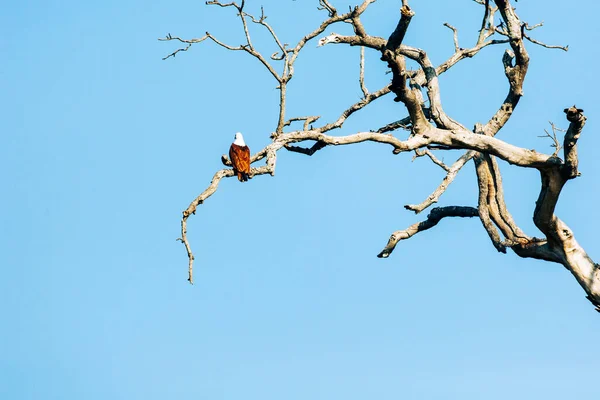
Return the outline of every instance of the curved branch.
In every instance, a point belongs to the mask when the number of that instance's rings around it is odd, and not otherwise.
[[[387,258],[393,251],[399,241],[407,239],[418,233],[429,229],[437,225],[441,219],[448,217],[474,217],[478,215],[478,211],[475,207],[461,206],[449,206],[447,207],[437,207],[432,209],[426,220],[414,224],[404,230],[400,230],[393,233],[384,249],[376,256],[380,258]]]
[[[415,150],[415,154],[413,157],[413,161],[417,158],[424,157],[422,156],[427,156],[431,161],[433,163],[441,168],[448,173],[449,171],[450,173],[450,167],[444,164],[444,162],[440,160],[428,149],[423,149],[425,150]]]
[[[542,187],[535,207],[533,220],[536,226],[546,235],[548,242],[546,247],[555,255],[556,261],[564,265],[574,276],[586,293],[588,298],[597,309],[600,302],[600,266],[592,261],[586,252],[577,242],[571,229],[554,214],[555,208],[561,192],[567,181],[578,176],[577,169],[577,155],[576,144],[586,121],[583,110],[572,107],[565,110],[570,125],[565,136],[565,163],[547,168],[541,168]]]
[[[184,244],[188,257],[188,281],[193,285],[193,263],[195,258],[187,237],[187,221],[190,215],[195,214],[198,206],[202,204],[216,192],[219,186],[220,181],[224,178],[229,178],[235,176],[233,169],[223,169],[216,172],[213,177],[209,186],[191,202],[189,206],[182,212],[181,229],[181,236],[178,240]],[[267,174],[274,175],[276,160],[276,151],[282,146],[277,143],[272,143],[251,158],[251,162],[257,161],[266,156],[267,160],[266,165],[256,168],[251,168],[251,176]],[[225,155],[222,155],[222,162],[227,165],[232,165]]]
[[[208,38],[208,34],[200,38],[188,39],[183,39],[179,37],[173,37],[169,32],[165,38],[159,38],[158,41],[168,41],[175,40],[187,44],[187,46],[183,48],[178,49],[166,56],[162,58],[163,61],[171,57],[175,57],[178,52],[184,52],[189,50],[193,44],[202,42]]]
[[[347,118],[356,112],[362,109],[375,100],[388,94],[391,92],[389,86],[385,87],[367,95],[362,99],[344,111],[342,113],[335,122],[327,124],[317,129],[320,132],[325,132],[342,127]]]
[[[289,151],[291,152],[295,152],[311,156],[316,152],[326,147],[328,145],[327,144],[321,141],[317,141],[314,145],[309,148],[300,147],[300,146],[285,145],[284,148]]]
[[[491,119],[486,123],[482,130],[485,135],[494,136],[508,121],[512,115],[523,93],[523,84],[528,70],[529,60],[529,56],[523,43],[522,24],[508,0],[494,0],[497,6],[507,27],[506,34],[509,38],[509,43],[511,47],[512,51],[506,51],[502,59],[505,69],[505,74],[509,82],[509,92],[501,106]],[[514,65],[511,64],[514,58]]]
[[[456,176],[463,166],[475,156],[478,153],[474,151],[467,151],[450,167],[447,174],[444,178],[441,183],[431,195],[426,200],[419,204],[413,205],[410,204],[403,206],[407,209],[413,211],[418,214],[438,201],[442,194],[446,191],[448,187],[454,180]]]

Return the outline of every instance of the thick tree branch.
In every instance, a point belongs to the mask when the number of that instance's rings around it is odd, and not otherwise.
[[[505,70],[505,74],[509,82],[509,92],[501,106],[491,119],[486,123],[482,130],[483,133],[489,136],[494,136],[508,121],[512,115],[523,93],[523,83],[528,70],[529,60],[529,56],[523,43],[522,26],[521,22],[515,13],[513,8],[508,0],[494,0],[497,6],[507,27],[506,31],[512,51],[506,51],[502,59]],[[512,62],[514,59],[514,66]]]
[[[534,212],[534,224],[547,236],[549,249],[555,254],[557,261],[564,265],[574,276],[585,291],[589,300],[597,307],[600,302],[600,268],[598,264],[594,263],[581,246],[577,242],[571,229],[562,221],[554,213],[561,191],[567,181],[578,176],[577,165],[577,155],[576,144],[586,120],[582,110],[574,106],[565,110],[570,125],[565,136],[565,163],[545,168],[540,168],[542,186]]]
[[[577,142],[581,134],[581,132],[585,124],[586,118],[583,114],[583,110],[574,106],[564,110],[566,114],[567,119],[570,123],[569,127],[565,135],[563,148],[564,150],[565,163],[562,169],[562,174],[565,179],[572,179],[580,175],[578,169],[578,165]]]
[[[309,148],[300,147],[300,146],[285,145],[286,150],[303,154],[310,156],[312,156],[315,152],[324,148],[328,145],[322,141],[318,141],[314,143],[314,145]]]
[[[407,86],[407,79],[406,62],[404,56],[399,53],[404,37],[414,13],[408,6],[406,2],[403,2],[400,19],[396,28],[389,37],[384,50],[383,49],[381,59],[386,62],[392,71],[393,76],[390,88],[396,95],[395,101],[400,101],[404,103],[410,115],[413,127],[413,133],[420,134],[427,129],[430,125],[422,110],[422,102],[417,94],[418,89]]]
[[[490,204],[494,199],[494,191],[491,174],[488,169],[488,164],[485,160],[483,155],[479,155],[475,160],[479,191],[478,209],[480,219],[494,246],[499,252],[506,253],[506,246],[503,242],[494,223],[490,210]]]
[[[451,118],[444,112],[441,101],[441,97],[439,83],[437,73],[425,51],[407,46],[403,46],[398,49],[399,53],[419,63],[424,74],[425,78],[424,86],[426,86],[428,98],[430,102],[430,111],[431,117],[439,128],[448,129],[466,129],[461,124]]]

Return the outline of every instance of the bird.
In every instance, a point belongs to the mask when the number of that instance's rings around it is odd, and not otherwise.
[[[242,182],[248,181],[250,172],[250,150],[244,141],[244,139],[241,133],[237,132],[229,150],[229,155],[234,171],[237,176],[239,181]]]

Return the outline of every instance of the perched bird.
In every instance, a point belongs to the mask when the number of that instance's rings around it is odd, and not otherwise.
[[[235,135],[235,139],[231,146],[229,151],[229,155],[231,162],[233,166],[234,172],[237,176],[240,182],[244,182],[249,179],[250,169],[250,150],[246,145],[243,138],[242,134],[238,131]]]

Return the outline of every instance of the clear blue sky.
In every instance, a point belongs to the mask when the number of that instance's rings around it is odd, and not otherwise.
[[[207,7],[201,0],[88,2],[50,0],[6,3],[0,16],[0,86],[2,195],[0,221],[1,264],[0,399],[173,399],[276,400],[315,399],[576,399],[597,397],[600,319],[571,275],[562,266],[496,253],[478,220],[450,220],[400,245],[387,261],[375,258],[392,232],[422,219],[402,209],[404,204],[421,202],[438,184],[444,174],[422,158],[411,163],[411,155],[393,156],[389,148],[370,144],[324,150],[311,157],[281,152],[275,177],[259,177],[244,185],[230,178],[189,222],[189,237],[196,253],[195,286],[187,284],[187,258],[179,237],[181,211],[206,187],[238,129],[253,150],[265,145],[276,121],[277,92],[272,78],[247,54],[229,53],[207,42],[166,61],[160,60],[177,46],[155,40],[168,32],[185,37],[202,36],[207,30],[229,43],[240,44],[243,35],[231,10]],[[600,111],[597,99],[597,2],[588,0],[568,8],[560,1],[516,3],[519,14],[530,23],[546,22],[534,36],[550,43],[571,45],[568,53],[528,45],[532,59],[522,104],[499,137],[521,146],[551,153],[549,140],[538,138],[551,120],[566,128],[563,108],[576,103],[590,118],[580,141],[581,178],[567,184],[557,210],[592,257],[600,261],[597,236],[600,161],[597,156]],[[359,98],[358,49],[312,44],[300,58],[289,91],[289,116],[315,114],[330,120]],[[442,98],[448,113],[468,126],[489,119],[507,91],[501,63],[502,48],[489,48],[441,77]],[[453,50],[451,33],[441,25],[446,21],[458,27],[462,47],[474,43],[481,8],[471,1],[412,1],[416,15],[405,42],[427,49],[435,64],[443,61]],[[325,15],[316,10],[317,1],[246,0],[249,12],[264,4],[269,20],[285,42],[294,43]],[[539,174],[502,165],[508,206],[518,222],[530,235],[539,235],[530,219],[539,188]],[[350,120],[341,133],[373,128],[406,115],[399,105],[387,97],[372,105],[373,110]],[[400,1],[380,0],[366,14],[368,32],[385,37],[395,26]],[[439,204],[476,205],[476,183],[472,165],[466,167]],[[390,80],[377,54],[368,54],[366,86],[375,91]],[[255,40],[266,55],[275,50],[258,32]],[[351,3],[333,0],[342,11]],[[326,30],[346,33],[347,26]]]

